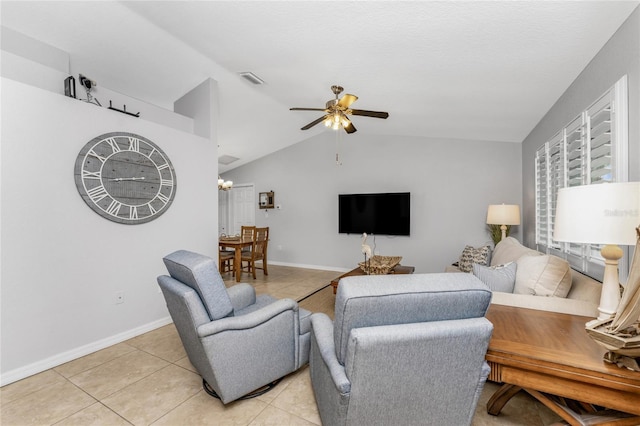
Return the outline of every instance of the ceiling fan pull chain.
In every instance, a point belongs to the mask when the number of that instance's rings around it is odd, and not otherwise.
[[[341,166],[342,164],[339,158],[339,139],[341,139],[341,134],[340,132],[336,132],[336,166]]]

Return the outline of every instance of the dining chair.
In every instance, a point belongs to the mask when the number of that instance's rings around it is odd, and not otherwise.
[[[240,235],[243,240],[245,239],[250,240],[255,240],[256,226],[241,226],[241,233]],[[244,252],[248,252],[252,249],[249,247],[241,249]]]
[[[226,250],[220,246],[219,251],[219,261],[218,263],[219,267],[219,271],[222,273],[229,272],[234,270],[233,265],[235,254],[235,250]]]
[[[242,253],[242,262],[247,262],[247,271],[252,273],[253,278],[256,279],[256,269],[262,269],[265,275],[268,275],[267,258],[267,251],[269,235],[269,227],[255,228],[255,238],[250,250]],[[262,266],[257,268],[256,262],[262,262]]]

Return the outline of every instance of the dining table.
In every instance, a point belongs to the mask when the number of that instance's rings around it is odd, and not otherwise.
[[[253,243],[253,238],[243,238],[239,236],[237,237],[219,237],[219,247],[223,249],[226,248],[232,248],[235,250],[234,255],[234,262],[233,264],[236,282],[240,282],[241,278],[242,268],[241,255],[242,257],[242,249],[246,247],[250,247]]]

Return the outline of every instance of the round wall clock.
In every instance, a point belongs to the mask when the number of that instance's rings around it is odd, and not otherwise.
[[[168,209],[174,199],[176,191],[176,177],[174,169],[168,157],[155,143],[144,137],[135,134],[123,132],[114,132],[101,135],[88,142],[80,151],[75,162],[75,183],[80,194],[88,206],[101,216],[112,221],[125,224],[139,224],[148,222],[158,217]]]

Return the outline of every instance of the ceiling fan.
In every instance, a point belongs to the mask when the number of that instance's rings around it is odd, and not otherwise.
[[[344,90],[342,86],[334,85],[330,87],[336,98],[328,101],[325,108],[289,108],[293,111],[322,111],[326,114],[301,128],[301,130],[306,130],[324,121],[326,126],[338,130],[341,126],[349,134],[357,131],[357,130],[347,115],[363,116],[386,119],[389,115],[387,112],[383,112],[353,109],[350,108],[351,104],[357,100],[357,96],[350,94],[346,94],[340,99],[339,95]]]

